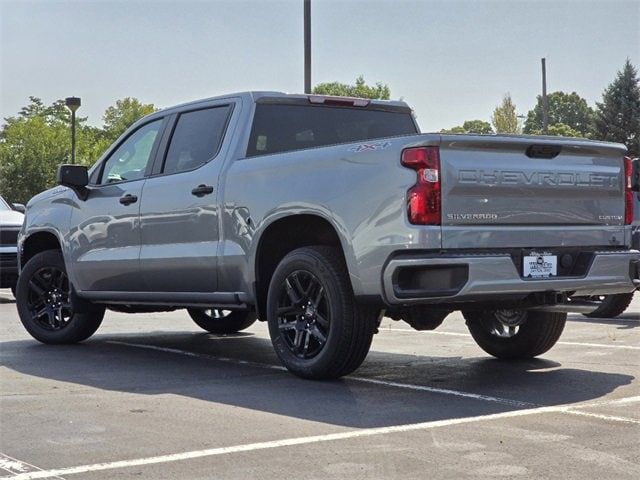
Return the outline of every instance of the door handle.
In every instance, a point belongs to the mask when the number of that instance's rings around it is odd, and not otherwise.
[[[119,202],[124,205],[128,205],[137,202],[138,198],[137,196],[129,194],[125,195],[119,199]]]
[[[214,189],[213,186],[209,186],[204,184],[202,184],[197,187],[192,189],[191,193],[197,197],[201,197],[205,195],[213,193]]]

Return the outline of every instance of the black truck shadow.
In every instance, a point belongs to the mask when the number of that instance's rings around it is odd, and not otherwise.
[[[92,387],[108,391],[128,392],[140,395],[175,394],[211,402],[211,409],[219,403],[313,421],[356,428],[388,426],[489,414],[530,407],[523,404],[508,404],[370,383],[348,378],[334,381],[310,381],[299,379],[284,371],[239,362],[254,362],[270,366],[279,365],[269,341],[252,335],[218,338],[208,334],[156,332],[142,335],[98,335],[83,344],[67,346],[45,346],[29,340],[3,343],[0,349],[1,365],[25,375]],[[545,359],[514,362],[503,362],[485,357],[474,358],[419,356],[372,351],[362,368],[354,373],[356,377],[450,389],[510,399],[537,405],[556,405],[595,400],[634,380],[634,376],[569,368]],[[201,354],[207,357],[181,355],[171,349]],[[154,349],[137,347],[132,344],[150,346]]]

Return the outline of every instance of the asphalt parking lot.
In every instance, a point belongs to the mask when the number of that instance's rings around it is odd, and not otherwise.
[[[508,363],[491,359],[473,343],[459,314],[452,314],[436,332],[414,332],[406,324],[385,320],[364,365],[351,376],[336,382],[303,381],[282,370],[271,348],[265,325],[261,323],[236,336],[219,337],[200,331],[184,312],[130,315],[108,312],[100,331],[88,341],[74,346],[44,346],[32,340],[21,327],[10,292],[0,289],[0,477],[5,478],[155,478],[291,479],[464,478],[640,478],[640,294],[625,315],[613,320],[590,319],[572,314],[559,344],[541,359]]]

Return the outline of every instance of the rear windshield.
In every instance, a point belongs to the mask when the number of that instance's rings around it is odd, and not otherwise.
[[[273,104],[257,104],[255,116],[247,152],[248,157],[317,147],[387,137],[409,135],[418,133],[411,114],[407,112],[397,112],[358,108]]]

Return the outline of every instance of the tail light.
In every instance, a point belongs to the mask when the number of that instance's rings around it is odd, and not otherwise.
[[[625,225],[630,225],[633,220],[633,202],[632,179],[632,173],[633,169],[632,160],[630,157],[625,157],[624,160],[625,186]]]
[[[410,223],[420,225],[441,225],[441,190],[440,167],[439,146],[428,146],[405,149],[402,153],[401,164],[417,172],[417,180],[415,185],[408,190],[408,216]]]

